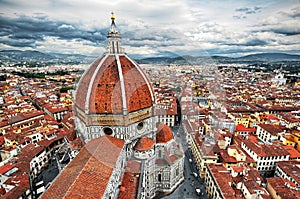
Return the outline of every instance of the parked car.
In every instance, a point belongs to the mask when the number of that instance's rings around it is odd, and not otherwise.
[[[201,195],[201,189],[200,188],[196,188],[195,190],[197,194],[197,195]],[[202,193],[202,195],[203,195],[203,194]]]
[[[196,172],[195,172],[193,172],[194,177],[196,177],[197,179],[198,175]]]

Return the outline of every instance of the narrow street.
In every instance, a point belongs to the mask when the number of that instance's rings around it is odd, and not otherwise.
[[[172,194],[162,197],[164,199],[193,199],[195,198],[208,199],[205,189],[204,179],[200,178],[195,167],[191,152],[190,151],[187,146],[186,136],[184,134],[180,127],[176,127],[171,129],[174,131],[174,136],[177,142],[180,143],[185,154],[185,158],[184,163],[185,164],[184,171],[185,180],[184,181]],[[196,189],[200,189],[201,190],[200,194],[197,194]],[[196,178],[193,174],[194,172],[198,174]],[[189,159],[191,159],[191,163],[190,161]]]

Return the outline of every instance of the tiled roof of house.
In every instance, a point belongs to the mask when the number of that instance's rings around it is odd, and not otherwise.
[[[246,128],[243,124],[239,124],[237,125],[236,126],[236,131],[239,132],[256,132],[256,129],[254,128]]]
[[[1,198],[10,199],[21,198],[24,193],[30,188],[28,180],[28,175],[26,174],[27,178],[26,176],[27,179],[23,179],[20,183],[11,190],[2,196]]]
[[[266,144],[259,142],[257,138],[254,136],[250,135],[249,134],[248,139],[245,139],[241,141],[252,151],[256,154],[261,157],[274,156],[286,156],[290,154],[279,144]]]
[[[258,124],[258,126],[259,126],[263,129],[271,134],[277,136],[275,135],[279,135],[278,134],[283,132],[283,130],[280,126],[271,124]]]
[[[208,166],[213,176],[216,183],[219,188],[222,195],[227,199],[232,199],[236,198],[234,189],[230,186],[230,182],[232,182],[232,178],[227,169],[221,165],[219,165],[209,164]]]
[[[102,198],[105,191],[114,168],[117,160],[124,145],[124,141],[110,136],[105,136],[92,140],[85,145],[78,154],[69,164],[41,197],[41,199],[56,198],[71,198],[69,199],[78,198]]]
[[[293,179],[294,179],[297,184],[300,185],[300,162],[298,161],[284,161],[280,162],[277,162],[277,166],[280,167],[281,170],[287,174]]]
[[[0,174],[2,175],[9,171],[15,167],[16,166],[10,163],[9,163],[7,164],[6,164],[0,167]]]
[[[287,180],[280,177],[275,177],[271,178],[267,178],[267,183],[269,186],[267,186],[267,188],[270,186],[274,189],[276,193],[276,197],[277,196],[281,198],[288,199],[293,199],[300,198],[300,192],[296,191],[293,186],[295,186],[295,185]]]
[[[264,194],[268,195],[267,191],[258,183],[257,182],[248,180],[249,181],[245,181],[244,184],[244,186],[247,188],[250,193],[251,194],[253,195],[257,193],[257,191],[261,191],[259,192],[263,194],[260,195],[266,195]]]
[[[293,146],[283,146],[284,149],[290,154],[290,158],[293,159],[300,158],[300,152],[296,150]]]

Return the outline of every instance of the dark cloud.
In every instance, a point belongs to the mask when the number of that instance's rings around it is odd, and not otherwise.
[[[247,12],[251,9],[246,7],[245,8],[241,8],[235,9],[235,11],[240,12]]]
[[[46,17],[42,16],[34,17],[20,16],[17,18],[7,18],[0,16],[0,31],[1,37],[0,42],[12,46],[21,47],[25,47],[29,46],[31,47],[36,46],[37,41],[43,41],[48,36],[63,40],[90,41],[93,45],[97,45],[105,40],[106,40],[107,29],[97,30],[86,30],[82,29],[76,24],[69,23],[61,21],[55,21],[51,20]]]
[[[12,39],[7,40],[3,39],[0,39],[0,42],[7,45],[17,47],[32,47],[32,48],[36,47],[35,41],[37,40],[31,39],[18,39],[20,40]]]
[[[300,20],[297,18],[300,18],[300,6],[296,6],[298,7],[295,7],[291,9],[288,11],[281,11],[277,13],[279,16],[287,17],[290,18]]]
[[[260,10],[263,8],[261,7],[256,6],[252,8],[247,7],[239,8],[235,9],[236,12],[241,12],[247,14],[252,14],[256,13],[261,11]]]
[[[268,45],[268,42],[264,40],[260,40],[260,39],[259,39],[256,38],[252,39],[243,44],[245,46],[263,46]]]
[[[184,44],[180,38],[179,38],[181,34],[173,31],[160,29],[156,29],[152,28],[152,29],[146,31],[142,29],[140,29],[133,31],[126,31],[123,33],[121,32],[122,39],[122,43],[133,47],[137,47],[150,46],[154,48],[160,47],[175,46],[180,46],[184,45]]]
[[[300,12],[298,13],[296,13],[290,14],[290,17],[295,18],[300,18]]]
[[[248,7],[238,8],[234,10],[237,12],[237,15],[234,15],[233,18],[239,19],[243,19],[247,18],[247,15],[255,14],[259,12],[261,12],[262,7],[254,6],[256,7],[250,8]]]
[[[232,17],[238,19],[244,19],[248,17],[244,16],[241,16],[243,15],[238,16],[236,15]]]
[[[283,21],[282,23],[275,23],[277,24],[272,23],[268,23],[266,22],[257,26],[260,32],[271,32],[276,34],[280,34],[285,36],[289,36],[300,35],[300,23],[298,22],[292,21],[294,22],[287,22]]]
[[[271,31],[278,34],[282,34],[286,36],[300,35],[300,29],[298,28],[299,29],[295,28],[296,29],[292,28],[288,29],[289,28],[272,28],[267,31]]]
[[[269,44],[269,41],[262,40],[257,38],[254,38],[246,40],[244,42],[234,43],[225,42],[221,44],[223,44],[229,46],[246,46],[244,47],[251,46],[249,47],[258,46],[265,46]]]

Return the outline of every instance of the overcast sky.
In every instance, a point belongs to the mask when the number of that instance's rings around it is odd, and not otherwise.
[[[235,57],[249,54],[267,52],[281,52],[295,54],[300,54],[300,0],[255,0],[251,1],[227,0],[125,0],[106,1],[102,0],[0,0],[0,50],[8,49],[35,50],[43,52],[77,53],[88,55],[101,55],[105,50],[107,41],[106,36],[111,23],[110,16],[113,10],[116,17],[116,24],[122,36],[122,44],[128,54],[145,56],[180,55],[221,55]]]

